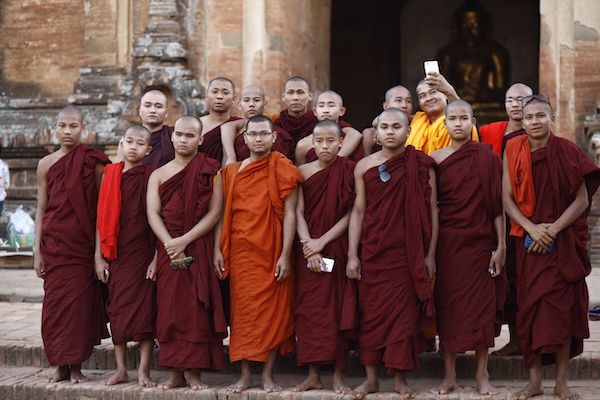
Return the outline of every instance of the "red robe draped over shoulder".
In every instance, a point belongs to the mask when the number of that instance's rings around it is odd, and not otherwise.
[[[101,291],[101,282],[95,278],[94,259],[97,199],[98,195],[95,169],[97,164],[106,164],[110,162],[104,154],[84,144],[79,144],[76,148],[58,160],[48,171],[48,202],[42,222],[41,250],[45,265],[44,296],[42,315],[42,336],[47,357],[50,364],[56,366],[82,363],[92,354],[93,346],[100,343],[101,338],[107,337],[106,320]]]
[[[282,227],[286,198],[294,191],[302,179],[297,169],[288,158],[277,152],[272,152],[268,155],[252,162],[239,172],[240,162],[228,165],[223,171],[223,183],[225,202],[223,221],[222,248],[226,271],[230,279],[231,309],[230,313],[231,331],[229,354],[231,362],[244,359],[254,361],[267,361],[271,350],[277,350],[280,356],[294,350],[293,296],[294,280],[292,275],[279,284],[275,277],[276,263],[281,254],[283,238]]]
[[[347,370],[347,355],[349,348],[349,337],[353,337],[356,308],[356,289],[355,282],[347,278],[345,268],[347,259],[348,239],[346,233],[326,245],[321,253],[323,257],[335,259],[335,264],[332,273],[316,273],[307,268],[307,261],[303,255],[300,243],[296,242],[296,296],[294,310],[297,341],[297,360],[299,365],[316,364],[333,364],[336,369]],[[305,210],[304,215],[312,238],[320,237],[332,228],[351,209],[354,199],[354,162],[344,157],[339,157],[331,165],[308,178],[303,184]]]
[[[571,358],[583,352],[583,339],[589,337],[587,314],[588,302],[588,292],[585,280],[591,269],[587,251],[588,228],[586,221],[589,211],[589,207],[576,221],[557,235],[552,253],[540,255],[526,252],[523,238],[516,237],[518,284],[518,304],[517,325],[525,362],[528,368],[532,366],[537,355],[541,355],[543,365],[555,362],[554,353],[559,352],[564,343],[571,343]],[[600,183],[600,170],[573,142],[550,134],[547,147],[531,152],[532,173],[537,201],[530,220],[535,223],[553,223],[565,211],[575,198],[578,189],[585,181],[590,202]]]
[[[272,151],[278,151],[288,158],[293,160],[294,156],[294,149],[295,143],[290,134],[280,126],[274,125],[274,129],[277,133],[277,137],[272,149]],[[236,137],[234,144],[235,148],[236,158],[238,161],[242,161],[250,156],[250,152],[244,140],[243,134],[241,134]]]
[[[502,318],[496,321],[497,316],[502,314],[504,299],[506,292],[506,281],[504,275],[493,279],[488,270],[490,258],[498,243],[493,219],[502,213],[501,185],[502,161],[492,150],[490,144],[481,144],[471,140],[438,165],[438,182],[439,234],[436,257],[437,268],[435,293],[436,321],[443,351],[458,352],[486,349],[494,346],[495,322],[502,323]],[[496,280],[500,280],[499,291],[500,298],[497,302],[496,289]]]
[[[108,283],[109,294],[106,309],[109,318],[113,343],[122,343],[128,340],[134,340],[138,341],[152,339],[156,336],[156,285],[154,281],[146,279],[146,271],[154,256],[157,241],[147,221],[146,206],[146,192],[148,179],[155,167],[141,165],[125,171],[122,175],[120,189],[122,201],[119,222],[120,227],[117,243],[117,258],[110,262],[110,273]],[[105,171],[110,168],[122,168],[122,163],[105,166]],[[117,193],[107,193],[113,197]]]
[[[426,347],[423,331],[433,324],[433,297],[425,264],[425,257],[431,238],[431,188],[429,184],[429,168],[434,165],[433,159],[409,145],[405,151],[388,160],[386,171],[392,176],[388,182],[381,182],[377,166],[367,170],[364,176],[367,199],[361,241],[361,254],[362,276],[358,284],[359,306],[359,325],[358,338],[362,364],[372,364],[380,362],[378,358],[371,358],[370,352],[384,350],[383,361],[390,370],[419,370],[418,356]]]
[[[301,117],[294,117],[290,115],[287,109],[283,109],[278,117],[275,121],[275,124],[279,125],[291,135],[294,141],[294,147],[299,140],[312,133],[312,131],[318,120],[313,111],[309,110]]]
[[[151,139],[150,144],[152,147],[152,152],[143,159],[142,164],[147,165],[151,165],[155,167],[160,167],[175,158],[175,154],[171,138],[174,128],[174,127],[163,125],[162,129],[151,134]]]
[[[223,149],[221,139],[221,125],[217,126],[210,131],[205,133],[203,136],[203,141],[199,147],[198,150],[203,153],[207,156],[221,163],[223,158]],[[238,117],[231,116],[225,123],[242,119]]]
[[[492,144],[492,150],[496,152],[502,158],[503,140],[505,131],[509,121],[499,121],[483,126],[479,128],[479,132],[481,136],[481,143],[488,143]]]
[[[195,368],[213,370],[220,370],[224,368],[224,361],[222,340],[228,335],[218,279],[213,270],[213,243],[214,235],[211,231],[188,245],[185,251],[186,256],[191,256],[195,259],[188,269],[173,269],[162,243],[158,242],[157,297],[158,310],[157,325],[157,336],[160,344],[159,365],[184,369]],[[167,229],[172,237],[179,237],[194,227],[206,213],[213,191],[214,178],[220,166],[218,162],[208,157],[202,153],[198,153],[183,170],[173,176],[158,188],[162,204],[161,215]]]

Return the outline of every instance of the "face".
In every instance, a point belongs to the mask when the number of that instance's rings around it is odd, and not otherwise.
[[[377,130],[377,140],[381,143],[382,147],[393,149],[404,145],[410,133],[410,126],[399,112],[388,112],[380,115]]]
[[[446,110],[446,118],[444,122],[444,125],[448,131],[452,139],[461,141],[468,140],[471,136],[471,130],[475,123],[475,119],[472,115],[470,110],[467,106],[461,105],[454,105]]]
[[[270,152],[276,139],[276,132],[273,132],[268,121],[262,121],[260,122],[249,123],[247,132],[244,133],[244,140],[248,147],[251,153],[262,155]]]
[[[332,160],[337,156],[338,152],[342,145],[342,140],[338,131],[333,127],[317,127],[313,132],[313,146],[317,156],[321,161],[328,162]]]
[[[245,89],[241,94],[241,98],[239,104],[239,108],[242,112],[244,117],[245,118],[249,119],[256,115],[262,115],[266,104],[263,95],[259,90],[253,89]]]
[[[78,144],[85,126],[81,121],[80,116],[74,113],[60,113],[55,124],[56,136],[62,146],[70,147],[75,146]]]
[[[232,85],[229,82],[221,80],[215,80],[210,85],[206,97],[208,107],[213,112],[225,113],[229,111],[233,103],[235,97]]]
[[[523,111],[523,126],[528,136],[535,139],[540,139],[546,137],[549,133],[553,125],[554,117],[551,113],[549,108],[545,103],[536,102],[527,106]]]
[[[485,31],[482,22],[482,16],[477,12],[473,11],[469,11],[462,14],[457,22],[457,36],[458,41],[468,47],[475,46],[485,41]]]
[[[128,130],[120,143],[121,149],[126,160],[132,163],[137,163],[150,153],[152,148],[149,144],[147,135],[145,132],[137,130]]]
[[[198,146],[202,143],[202,139],[201,134],[198,129],[198,125],[192,121],[186,120],[178,120],[175,124],[172,136],[173,147],[174,147],[176,153],[183,156],[191,156],[196,154],[198,150]]]
[[[413,110],[412,96],[410,92],[405,88],[397,88],[392,91],[389,103],[384,101],[383,109],[392,108],[397,108],[403,111],[408,115],[411,115]]]
[[[324,93],[319,96],[317,100],[316,108],[314,110],[316,116],[319,121],[326,120],[324,119],[332,120],[338,122],[340,117],[344,115],[346,110],[340,103],[339,97],[332,93]]]
[[[436,116],[444,113],[445,108],[447,104],[447,99],[445,95],[441,92],[431,87],[428,84],[424,83],[417,87],[417,93],[418,97],[419,105],[422,111],[429,116]]]
[[[522,106],[523,108],[522,100],[523,98],[532,94],[530,90],[524,86],[520,85],[512,86],[506,93],[505,98],[505,109],[507,114],[510,119],[518,121],[522,121]]]
[[[139,113],[142,123],[147,126],[161,126],[164,122],[168,115],[168,110],[165,96],[155,93],[147,93],[142,98]]]
[[[309,102],[312,100],[312,94],[309,90],[308,86],[305,82],[301,81],[290,81],[285,85],[284,92],[282,99],[289,111],[296,112],[302,112],[307,110]]]

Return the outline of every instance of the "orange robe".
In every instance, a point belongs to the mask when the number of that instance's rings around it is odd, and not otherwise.
[[[406,146],[411,145],[429,155],[435,151],[441,149],[450,145],[451,141],[450,135],[444,125],[445,115],[439,118],[432,124],[426,114],[422,112],[417,112],[414,116],[411,122],[411,133],[406,143]],[[479,142],[479,136],[475,127],[472,128],[472,139]]]
[[[509,121],[499,121],[480,127],[481,141],[484,143],[488,143],[492,144],[492,149],[501,157],[503,156],[502,152],[503,148],[503,140],[505,131]]]
[[[283,217],[286,198],[294,191],[302,179],[296,167],[281,153],[273,152],[268,156],[260,158],[238,172],[241,162],[228,165],[223,171],[223,182],[225,205],[221,245],[225,263],[226,273],[230,279],[231,309],[230,313],[231,331],[229,355],[232,362],[244,359],[254,361],[267,361],[271,350],[277,350],[280,356],[294,350],[293,293],[293,272],[285,281],[278,283],[274,277],[277,261],[282,251],[283,239]]]

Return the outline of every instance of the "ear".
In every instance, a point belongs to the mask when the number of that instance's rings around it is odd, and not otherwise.
[[[341,107],[340,110],[340,117],[344,115],[346,113],[346,109],[345,107]]]
[[[244,141],[244,143],[247,145],[248,144],[246,132],[245,131],[243,132],[242,133]]]
[[[386,110],[388,107],[389,109],[389,107],[388,103],[384,101],[382,104],[383,110]]]
[[[473,126],[476,126],[476,123],[477,121],[475,117],[472,117],[471,123],[472,121]]]
[[[273,142],[274,144],[277,138],[277,132],[275,131],[273,131]]]
[[[313,93],[311,90],[308,94],[308,98],[309,102],[312,101],[313,97]]]
[[[147,156],[150,154],[153,148],[152,146],[148,146],[148,148],[145,154]]]
[[[84,123],[83,122],[81,126],[82,128],[82,132],[85,131],[86,127],[86,124]]]
[[[168,117],[169,113],[169,109],[167,106],[165,114],[165,119]]]

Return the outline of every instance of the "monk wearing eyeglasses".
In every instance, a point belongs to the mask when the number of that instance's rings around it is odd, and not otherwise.
[[[168,389],[188,385],[183,370],[190,370],[189,385],[192,389],[204,389],[208,387],[201,379],[201,370],[224,370],[223,340],[228,333],[218,280],[212,269],[213,228],[219,219],[222,205],[222,190],[219,182],[214,180],[221,163],[197,151],[202,141],[202,124],[196,116],[184,115],[176,121],[172,138],[175,155],[174,159],[152,173],[149,179],[147,193],[147,205],[148,221],[158,240],[157,282],[157,337],[160,344],[159,365],[172,368],[172,376],[168,381],[158,384],[159,388]]]
[[[362,399],[366,394],[378,391],[377,365],[382,362],[394,376],[394,390],[407,398],[416,397],[416,391],[407,384],[406,373],[420,369],[418,355],[426,349],[426,340],[423,331],[434,323],[433,297],[430,285],[436,270],[435,260],[438,226],[436,183],[433,159],[411,146],[404,146],[410,131],[408,116],[398,108],[388,108],[378,117],[377,138],[383,148],[358,162],[355,171],[356,199],[351,212],[349,227],[349,244],[347,270],[347,277],[358,280],[359,321],[358,336],[361,363],[365,365],[367,379],[354,390],[355,398]]]

